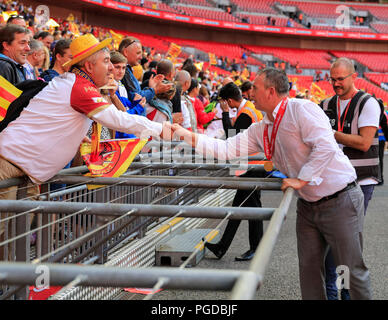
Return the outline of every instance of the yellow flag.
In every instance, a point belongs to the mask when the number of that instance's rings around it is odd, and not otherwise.
[[[209,57],[209,61],[210,65],[217,65],[216,55],[213,53],[208,53]]]
[[[178,45],[174,43],[170,43],[169,50],[168,48],[167,56],[172,56],[170,57],[174,58],[178,57],[181,51],[181,47]]]

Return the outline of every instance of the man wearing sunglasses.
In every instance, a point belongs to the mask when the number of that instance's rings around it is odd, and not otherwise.
[[[136,93],[146,98],[147,102],[149,102],[153,99],[156,94],[168,92],[171,88],[171,85],[162,83],[164,76],[160,74],[149,78],[148,87],[141,89],[139,82],[136,78],[133,73],[133,67],[139,65],[142,58],[142,47],[141,43],[137,38],[131,37],[125,37],[121,42],[119,46],[119,52],[124,55],[127,59],[128,63],[125,74],[124,79],[123,77],[122,82],[128,93],[129,100],[133,101]]]
[[[356,171],[358,181],[364,194],[364,214],[365,214],[375,186],[380,181],[379,160],[379,143],[377,130],[379,126],[380,113],[381,113],[379,104],[372,96],[356,88],[355,83],[357,75],[352,61],[346,58],[339,58],[331,65],[329,82],[330,80],[336,95],[321,102],[321,106],[329,117],[333,130],[336,141],[350,160]],[[331,250],[329,250],[326,259],[326,285],[327,295],[329,299],[337,300],[337,288],[335,283],[337,276]],[[341,299],[350,299],[347,290],[341,290]]]

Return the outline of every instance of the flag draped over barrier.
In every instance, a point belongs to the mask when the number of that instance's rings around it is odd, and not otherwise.
[[[126,172],[129,166],[135,157],[141,150],[148,140],[144,139],[120,139],[104,140],[100,141],[101,125],[96,123],[93,124],[92,143],[83,143],[80,148],[80,152],[82,157],[90,172],[88,175],[102,177],[119,177],[125,172]]]
[[[14,86],[11,83],[1,76],[0,77],[0,121],[1,121],[5,118],[9,105],[17,98],[21,95],[22,91],[18,89]]]

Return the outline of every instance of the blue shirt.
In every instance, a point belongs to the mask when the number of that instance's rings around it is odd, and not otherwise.
[[[140,84],[134,75],[132,71],[132,69],[128,64],[127,66],[124,78],[123,77],[122,82],[126,89],[128,94],[128,99],[132,101],[134,100],[134,96],[136,93],[144,97],[145,97],[147,102],[150,102],[155,95],[155,92],[153,88],[144,88],[142,91]]]

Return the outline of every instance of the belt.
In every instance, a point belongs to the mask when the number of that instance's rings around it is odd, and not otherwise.
[[[357,186],[357,182],[355,181],[354,181],[350,183],[344,188],[331,195],[327,196],[324,197],[319,200],[311,202],[301,199],[305,202],[312,205],[317,205],[329,200],[333,199],[338,197],[341,193],[351,189]]]

